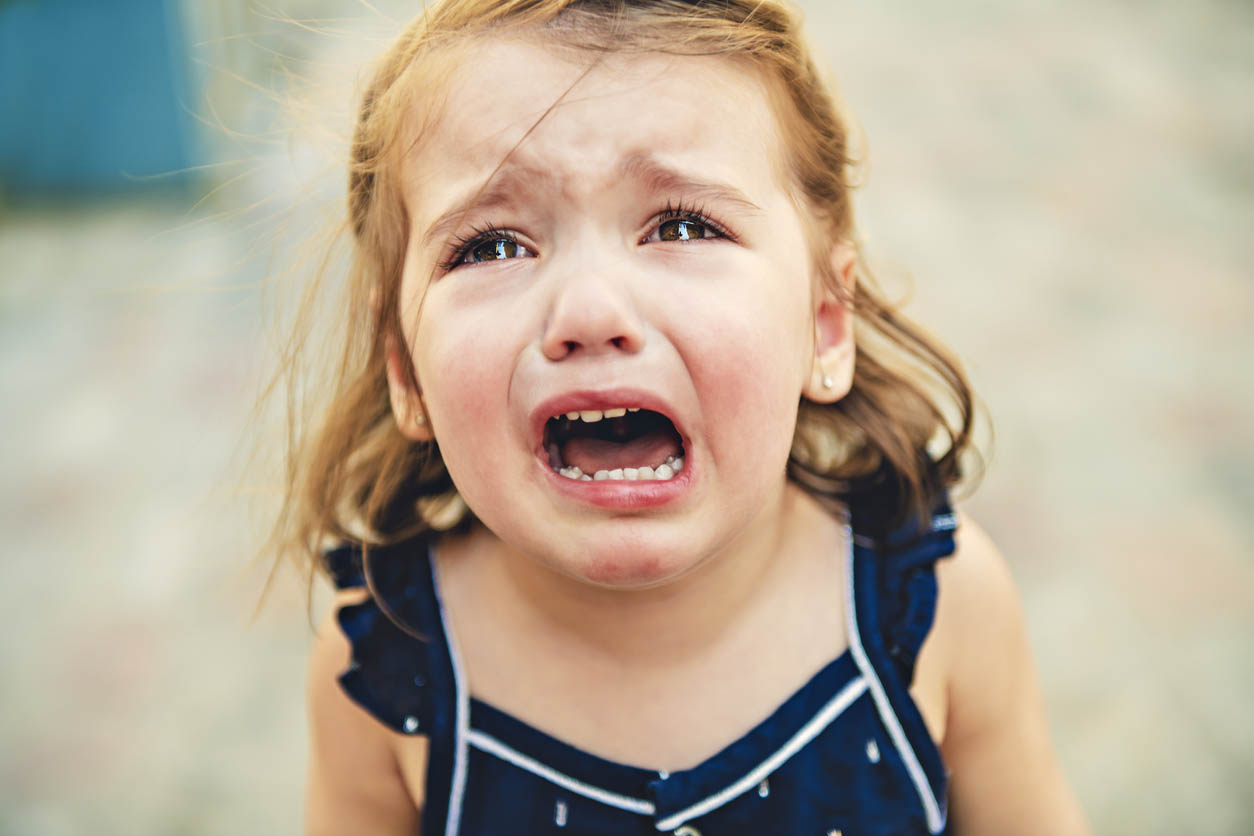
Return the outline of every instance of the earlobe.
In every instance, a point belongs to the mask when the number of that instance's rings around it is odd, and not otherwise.
[[[816,349],[812,367],[803,393],[808,399],[817,403],[834,403],[847,395],[852,387],[854,369],[855,351],[852,333],[852,318],[845,307],[840,305],[844,336],[824,345],[822,335]],[[819,329],[820,336],[825,330],[821,325]]]
[[[407,361],[393,340],[389,338],[386,353],[386,372],[392,411],[398,427],[402,434],[413,441],[430,441],[433,437],[422,400],[421,395],[411,384],[404,365]]]
[[[853,317],[847,300],[853,297],[853,276],[856,254],[851,246],[843,243],[833,248],[831,265],[844,290],[840,295],[825,285],[821,285],[817,293],[814,315],[815,329],[815,349],[812,367],[804,391],[805,397],[817,403],[834,403],[847,395],[852,386],[856,354],[853,327]]]

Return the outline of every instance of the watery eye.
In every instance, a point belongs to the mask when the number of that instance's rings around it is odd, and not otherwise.
[[[673,218],[660,224],[658,228],[658,238],[663,241],[682,241],[706,238],[710,231],[702,224],[689,219]]]
[[[477,243],[467,250],[463,260],[464,263],[476,263],[488,261],[511,259],[528,255],[529,251],[516,241],[508,238],[496,238]]]

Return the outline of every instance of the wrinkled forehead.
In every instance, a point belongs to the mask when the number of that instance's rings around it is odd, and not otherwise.
[[[502,172],[523,179],[530,177],[560,188],[604,188],[621,175],[642,172],[639,160],[657,161],[663,169],[686,171],[702,178],[733,182],[746,194],[782,186],[783,167],[778,126],[758,71],[730,58],[639,53],[601,54],[561,46],[550,38],[499,37],[475,41],[456,51],[443,84],[420,92],[414,101],[416,141],[408,148],[402,163],[403,190],[416,227],[439,211],[442,200],[482,186]]]

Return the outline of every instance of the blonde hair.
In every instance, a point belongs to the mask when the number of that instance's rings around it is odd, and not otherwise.
[[[415,443],[400,433],[392,414],[385,370],[387,345],[404,346],[397,303],[409,226],[399,178],[402,156],[427,129],[413,105],[416,92],[438,91],[456,64],[456,46],[503,29],[533,32],[591,54],[652,52],[723,57],[754,68],[765,81],[785,139],[787,172],[809,220],[814,264],[820,279],[855,315],[856,363],[850,393],[830,406],[802,400],[787,476],[824,503],[866,507],[885,528],[928,511],[940,493],[960,480],[959,462],[972,443],[973,396],[964,374],[947,352],[890,304],[878,290],[859,248],[853,286],[834,275],[825,251],[836,241],[856,242],[850,199],[856,167],[849,148],[849,130],[803,39],[797,12],[778,0],[634,0],[444,0],[410,24],[382,58],[362,98],[351,152],[348,204],[353,253],[348,290],[347,339],[321,423],[305,428],[291,415],[284,505],[273,534],[281,553],[295,554],[305,566],[319,567],[321,551],[332,542],[387,543],[468,524],[474,518],[459,497],[435,443]],[[285,363],[289,396],[301,390],[298,357],[310,330],[308,323],[299,324]]]

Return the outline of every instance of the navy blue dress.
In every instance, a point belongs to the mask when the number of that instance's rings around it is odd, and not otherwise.
[[[369,563],[376,598],[340,609],[339,622],[352,646],[352,661],[339,680],[346,694],[385,725],[400,734],[428,736],[429,752],[422,826],[423,836],[502,836],[506,834],[586,834],[598,836],[777,834],[858,836],[939,833],[945,831],[947,776],[942,760],[908,691],[916,656],[931,626],[938,596],[934,562],[953,552],[954,514],[942,503],[926,531],[902,530],[874,541],[849,528],[847,601],[849,646],[747,734],[692,769],[668,773],[607,761],[564,743],[469,695],[448,631],[427,543],[418,541],[371,549]],[[326,565],[339,589],[365,585],[360,550],[348,545],[327,553]]]

